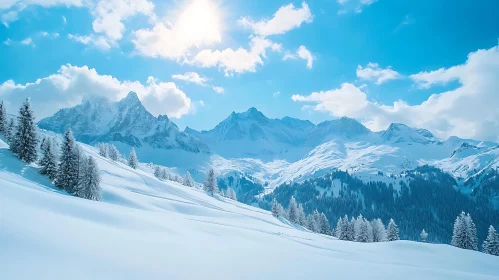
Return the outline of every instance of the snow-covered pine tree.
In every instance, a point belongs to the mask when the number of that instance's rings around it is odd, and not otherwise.
[[[467,249],[478,251],[478,243],[477,232],[476,227],[469,213],[466,215],[465,222],[467,230],[467,238],[468,236],[467,243]]]
[[[382,221],[379,218],[372,221],[371,224],[373,231],[373,242],[382,242],[386,241],[386,230],[384,225]]]
[[[424,228],[420,234],[420,241],[423,242],[427,242],[428,237],[428,233],[427,233]]]
[[[13,118],[10,118],[9,123],[8,121],[7,129],[5,135],[5,137],[10,145],[14,142],[15,136],[15,123]]]
[[[362,214],[360,214],[355,221],[354,226],[354,240],[361,242],[357,239],[359,239],[359,235],[361,231],[361,227],[364,221]],[[367,235],[367,231],[365,234]]]
[[[101,194],[100,179],[99,170],[97,164],[92,156],[89,156],[85,164],[81,164],[84,166],[84,172],[81,177],[81,180],[75,195],[79,197],[91,200],[100,201],[101,199]]]
[[[205,178],[204,185],[204,189],[206,192],[212,196],[217,193],[218,193],[218,189],[215,172],[213,168],[211,168],[208,172]]]
[[[28,163],[34,162],[37,158],[37,143],[38,145],[37,130],[35,124],[35,118],[28,98],[27,98],[20,108],[19,112],[14,141],[11,145],[12,151],[17,154],[20,159]]]
[[[112,144],[108,144],[108,154],[110,159],[114,161],[118,161],[120,154],[116,147]]]
[[[195,183],[189,171],[186,171],[186,173],[183,179],[183,184],[186,186],[190,187],[194,187],[195,185]],[[234,194],[235,196],[235,193]]]
[[[338,238],[338,239],[342,239],[340,238],[342,234],[343,221],[342,217],[339,217],[337,222],[336,227],[334,230],[334,236]]]
[[[297,209],[298,213],[298,224],[302,225],[300,226],[305,226],[306,224],[306,216],[304,212],[304,210],[302,204],[299,204]]]
[[[51,180],[55,180],[57,175],[57,156],[53,139],[49,138],[45,138],[41,145],[42,157],[39,163],[41,167],[39,173],[43,175],[47,175]]]
[[[228,187],[227,192],[226,194],[227,198],[237,201],[237,198],[235,190],[232,188]]]
[[[369,242],[369,238],[368,225],[367,221],[365,219],[361,218],[362,219],[357,219],[357,223],[356,228],[357,226],[355,241],[360,242]]]
[[[61,148],[60,157],[60,161],[58,167],[58,171],[56,181],[56,186],[67,191],[69,193],[73,195],[75,191],[78,184],[80,168],[78,163],[80,159],[79,149],[76,144],[70,128],[65,132],[63,142]]]
[[[356,221],[354,217],[351,217],[350,221],[347,224],[348,228],[347,229],[347,239],[345,240],[354,241],[355,241],[355,225]]]
[[[311,231],[315,232],[319,232],[320,230],[320,215],[317,209],[315,209],[313,213],[308,217],[308,227]]]
[[[169,174],[165,168],[161,168],[160,174],[160,178],[164,180],[168,180],[170,179]]]
[[[454,224],[453,233],[451,244],[451,245],[456,247],[465,249],[466,247],[466,225],[464,219],[465,221],[465,214],[466,213],[462,212],[461,213],[456,219]]]
[[[109,157],[109,153],[108,149],[109,151],[108,144],[106,143],[100,143],[98,144],[99,154],[101,156],[107,158]]]
[[[369,242],[374,242],[374,235],[372,226],[371,222],[369,222],[366,218],[365,221],[366,226],[367,224],[368,241]]]
[[[393,241],[400,240],[399,235],[399,230],[397,225],[396,224],[393,219],[390,219],[390,221],[387,227],[387,241]]]
[[[154,175],[155,177],[160,178],[161,170],[162,169],[158,166],[155,167]]]
[[[328,220],[325,214],[323,213],[320,214],[319,223],[319,231],[321,234],[330,235],[330,225]]]
[[[280,216],[279,207],[280,204],[277,202],[276,198],[273,198],[272,203],[271,211],[273,216],[277,218],[278,217]]]
[[[8,125],[6,109],[3,100],[0,104],[0,136],[6,136],[7,129]]]
[[[134,169],[137,169],[138,167],[138,161],[136,153],[134,147],[132,147],[128,160],[128,165]]]
[[[294,197],[295,196],[292,196],[289,203],[288,212],[288,218],[290,222],[294,223],[298,223],[298,213],[296,201]]]
[[[484,241],[482,245],[483,251],[484,253],[493,255],[498,256],[499,256],[499,235],[494,228],[491,224],[488,230],[488,234],[485,241]]]

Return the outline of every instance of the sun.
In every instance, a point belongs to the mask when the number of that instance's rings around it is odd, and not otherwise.
[[[216,5],[208,0],[195,0],[190,2],[180,15],[178,19],[177,24],[180,39],[185,43],[198,46],[202,44],[208,44],[222,41],[221,40],[220,14],[217,9]]]

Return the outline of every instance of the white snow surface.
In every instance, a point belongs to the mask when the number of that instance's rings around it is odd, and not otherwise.
[[[99,156],[93,147],[82,145],[85,151],[95,157],[101,170],[103,194],[102,203],[69,196],[53,187],[46,177],[39,175],[35,166],[22,163],[13,156],[5,143],[0,140],[0,279],[274,279],[406,279],[499,279],[498,258],[477,252],[458,249],[447,245],[438,245],[404,241],[377,243],[357,243],[338,240],[332,237],[316,234],[273,217],[269,212],[220,197],[210,197],[205,192],[168,181],[161,181],[142,169],[134,170],[121,163],[115,163]]]

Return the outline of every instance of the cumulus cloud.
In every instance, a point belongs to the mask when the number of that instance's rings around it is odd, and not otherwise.
[[[197,84],[203,86],[205,86],[208,79],[205,77],[200,76],[198,73],[194,72],[187,72],[184,74],[176,74],[172,75],[172,79],[175,79],[184,81]]]
[[[361,13],[365,7],[369,6],[374,3],[378,1],[379,0],[337,0],[337,2],[340,6],[340,11],[339,9],[338,14],[345,14],[350,12]]]
[[[307,61],[307,63],[306,65],[308,69],[311,69],[313,65],[313,62],[315,59],[313,55],[311,53],[305,46],[301,45],[296,52],[297,53],[290,53],[288,52],[284,55],[283,60],[293,59],[297,59],[298,58],[303,59]]]
[[[250,42],[250,49],[239,48],[235,50],[231,48],[228,48],[221,51],[208,49],[200,51],[194,58],[188,61],[188,63],[197,65],[201,67],[218,67],[224,70],[226,75],[230,75],[234,73],[255,72],[257,65],[264,65],[263,58],[266,58],[266,54],[267,50],[280,51],[281,45],[261,37],[253,37]]]
[[[358,65],[356,72],[358,78],[370,81],[374,81],[378,85],[379,85],[390,80],[394,80],[399,79],[403,76],[398,73],[398,72],[394,70],[389,67],[385,69],[380,68],[378,64],[369,62],[365,67]]]
[[[30,45],[34,47],[35,45],[31,37],[29,37],[19,42],[23,45],[27,45],[28,46]]]
[[[29,5],[34,5],[43,7],[60,6],[75,6],[79,7],[83,5],[84,0],[4,0],[0,2],[0,18],[3,24],[8,27],[10,23],[15,21],[19,19],[19,14]]]
[[[313,16],[306,2],[302,2],[302,8],[295,8],[293,4],[289,4],[285,6],[280,7],[270,20],[254,21],[247,17],[242,18],[237,22],[246,27],[251,28],[254,33],[260,36],[268,36],[278,34],[283,34],[295,28],[300,27],[302,23],[311,23],[313,20]]]
[[[189,112],[192,104],[190,98],[172,82],[161,82],[152,77],[148,77],[146,84],[136,81],[121,81],[109,75],[101,75],[94,69],[85,66],[81,67],[69,65],[63,65],[58,72],[47,77],[38,79],[34,82],[23,84],[16,84],[13,80],[9,80],[0,85],[0,98],[6,102],[10,110],[16,110],[25,98],[30,97],[38,119],[54,114],[58,109],[73,106],[80,103],[83,98],[96,97],[105,97],[113,101],[119,100],[127,95],[131,91],[136,92],[147,110],[155,115],[164,114],[174,118],[179,118]]]
[[[480,50],[469,54],[467,60],[464,64],[429,72],[423,72],[411,76],[416,82],[428,87],[435,84],[445,83],[454,80],[459,81],[460,86],[455,89],[432,95],[425,101],[420,104],[412,105],[400,100],[390,105],[369,101],[366,94],[359,88],[352,84],[343,84],[340,88],[308,95],[293,95],[293,101],[311,103],[314,110],[327,112],[336,117],[346,116],[360,119],[365,125],[376,131],[384,129],[392,122],[405,123],[414,127],[425,128],[443,138],[454,135],[465,138],[498,141],[499,121],[499,112],[497,108],[499,101],[499,48],[497,46],[490,49]]]
[[[93,34],[88,35],[84,36],[69,34],[68,33],[68,38],[75,41],[85,45],[87,45],[95,47],[101,50],[108,50],[114,45],[114,41],[109,41],[106,37],[102,36],[97,36]]]
[[[213,90],[217,93],[219,94],[223,94],[224,92],[224,88],[219,86],[212,86]]]
[[[144,56],[177,60],[177,61],[185,59],[191,49],[210,45],[221,41],[221,31],[216,14],[211,5],[208,1],[196,1],[189,5],[185,10],[177,19],[174,23],[166,22],[158,22],[151,28],[147,28],[138,30],[133,33],[133,42],[138,53]]]

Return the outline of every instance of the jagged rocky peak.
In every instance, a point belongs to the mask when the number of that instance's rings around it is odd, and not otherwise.
[[[82,104],[73,107],[60,110],[55,115],[41,120],[38,124],[40,128],[62,133],[69,127],[73,130],[74,136],[80,141],[90,144],[98,142],[119,141],[138,148],[146,144],[154,148],[165,149],[180,149],[192,152],[209,152],[208,146],[198,139],[182,131],[165,115],[154,117],[142,104],[135,92],[129,92],[127,96],[115,103],[103,98],[93,98],[84,100]]]
[[[437,141],[434,136],[431,132],[425,129],[412,128],[404,124],[398,123],[391,123],[387,130],[381,132],[381,136],[383,140],[395,143],[416,142],[414,143],[426,144],[431,143]]]
[[[324,141],[336,137],[340,136],[349,138],[353,138],[362,136],[371,133],[371,131],[359,122],[357,120],[345,117],[343,117],[338,119],[326,121],[320,123],[311,131],[311,135],[312,141]]]

